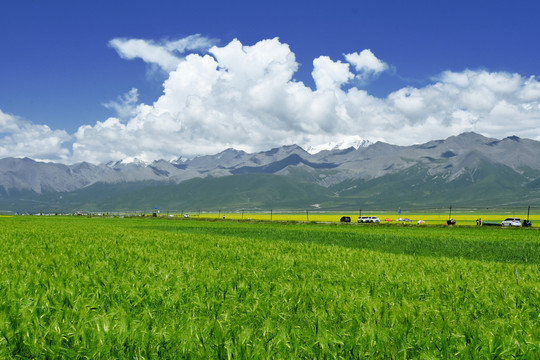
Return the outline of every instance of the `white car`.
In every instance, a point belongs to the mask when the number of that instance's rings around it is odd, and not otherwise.
[[[522,226],[522,224],[520,218],[506,218],[502,223],[501,225],[504,226],[513,226],[518,227]]]
[[[378,217],[374,216],[361,216],[363,217],[358,217],[358,223],[380,223],[380,219]]]

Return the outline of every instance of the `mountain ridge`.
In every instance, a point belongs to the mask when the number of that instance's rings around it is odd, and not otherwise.
[[[511,136],[499,140],[468,132],[441,140],[433,140],[423,144],[401,146],[378,142],[365,146],[328,150],[311,153],[296,145],[289,145],[255,153],[249,153],[231,148],[214,155],[201,156],[191,159],[179,158],[173,161],[159,160],[148,163],[137,161],[120,161],[97,165],[84,162],[71,165],[38,162],[28,158],[5,158],[0,160],[0,210],[13,210],[18,201],[26,204],[24,199],[33,199],[35,204],[46,206],[56,196],[73,199],[70,204],[65,201],[54,201],[58,208],[86,204],[83,200],[74,200],[78,193],[84,199],[85,189],[98,188],[111,194],[100,194],[99,199],[112,198],[120,193],[129,196],[121,187],[136,189],[140,192],[155,187],[168,186],[181,191],[183,182],[190,181],[199,181],[224,187],[230,177],[246,182],[256,196],[265,198],[263,184],[270,188],[269,182],[264,177],[255,177],[261,181],[260,190],[248,174],[265,175],[280,183],[283,188],[295,188],[299,184],[321,195],[321,203],[345,204],[342,200],[327,194],[346,194],[346,184],[356,184],[356,195],[351,197],[351,202],[369,198],[372,203],[377,203],[376,193],[381,193],[382,182],[387,181],[390,187],[399,187],[400,176],[409,188],[419,187],[430,188],[425,194],[436,192],[431,186],[454,188],[456,192],[466,193],[474,187],[480,193],[486,192],[478,187],[478,174],[488,174],[483,187],[505,192],[501,198],[512,200],[512,196],[523,200],[536,198],[540,176],[540,142]],[[512,179],[516,189],[500,187],[504,182],[502,177]],[[370,194],[358,187],[361,183],[374,188]],[[198,195],[202,203],[208,203],[207,195],[202,192]],[[293,198],[281,201],[289,206],[295,202]],[[416,197],[421,197],[422,192],[410,191]],[[398,193],[397,198],[406,201],[406,197]],[[298,200],[299,205],[306,206],[310,205]],[[521,190],[529,188],[529,194]],[[502,175],[498,180],[496,171]],[[229,197],[228,203],[235,203]],[[423,202],[431,202],[428,197]],[[438,196],[430,195],[432,200]],[[225,178],[220,181],[211,180]]]

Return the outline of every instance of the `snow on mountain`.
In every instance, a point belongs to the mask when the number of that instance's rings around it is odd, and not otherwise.
[[[131,164],[138,166],[143,167],[147,166],[151,164],[151,162],[148,162],[136,157],[127,157],[127,158],[121,160],[119,163],[120,164],[126,165]]]
[[[322,144],[314,146],[308,146],[306,149],[307,152],[313,155],[322,151],[342,150],[347,149],[352,147],[356,149],[363,147],[367,147],[373,143],[368,140],[364,139],[357,135],[351,135],[353,136],[348,136],[339,141]]]
[[[181,156],[176,159],[173,159],[169,161],[172,164],[177,165],[186,163],[189,159],[183,156]]]
[[[510,137],[499,140],[472,133],[466,133],[443,140],[436,140],[423,144],[408,146],[399,146],[378,142],[374,144],[357,136],[350,136],[339,141],[308,148],[307,151],[294,144],[256,153],[249,153],[233,149],[227,149],[218,154],[202,156],[191,159],[179,158],[172,161],[158,160],[148,164],[135,158],[99,165],[84,163],[69,165],[36,162],[30,159],[0,158],[0,196],[13,190],[22,191],[29,190],[36,193],[73,191],[97,183],[114,183],[148,181],[162,181],[168,183],[179,183],[192,178],[217,177],[250,173],[263,173],[286,174],[292,169],[298,169],[319,185],[330,186],[348,179],[371,179],[402,171],[415,165],[421,165],[430,176],[439,175],[451,180],[463,173],[462,169],[476,169],[481,161],[507,167],[514,171],[527,176],[530,181],[537,181],[540,168],[540,141]],[[356,151],[342,151],[352,148]]]
[[[136,157],[128,157],[121,160],[115,161],[111,161],[105,164],[108,167],[113,169],[118,167],[120,166],[124,166],[128,165],[137,167],[141,168],[146,167],[152,163],[153,162],[148,162],[140,159]]]

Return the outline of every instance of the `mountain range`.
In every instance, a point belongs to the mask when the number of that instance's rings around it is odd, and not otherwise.
[[[500,140],[469,132],[460,135],[411,146],[399,146],[380,142],[372,143],[355,138],[321,147],[309,148],[309,152],[296,145],[285,146],[257,153],[228,149],[218,154],[170,161],[160,160],[148,163],[135,160],[96,165],[84,162],[72,165],[38,162],[28,158],[0,158],[0,210],[26,212],[45,211],[115,211],[124,210],[143,211],[157,207],[175,211],[201,209],[205,210],[308,209],[356,209],[435,208],[452,206],[473,207],[524,207],[540,203],[540,142],[511,136]]]

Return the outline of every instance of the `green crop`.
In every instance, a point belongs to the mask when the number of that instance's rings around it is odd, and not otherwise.
[[[119,358],[134,359],[171,358],[343,358],[420,359],[443,358],[512,358],[537,359],[540,351],[540,230],[530,229],[365,226],[217,221],[60,217],[15,217],[0,219],[0,358]]]

